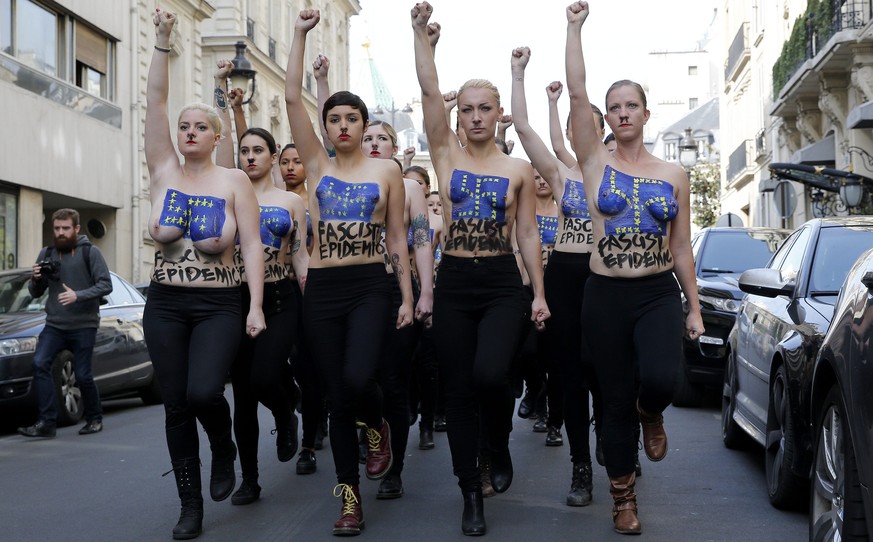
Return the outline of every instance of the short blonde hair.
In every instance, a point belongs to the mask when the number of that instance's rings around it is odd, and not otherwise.
[[[182,119],[180,118],[185,112],[195,110],[204,112],[206,114],[208,123],[219,137],[222,133],[223,123],[216,109],[204,103],[194,102],[183,107],[180,111],[177,122]]]
[[[461,95],[466,89],[475,88],[486,89],[492,93],[497,102],[498,106],[500,106],[500,95],[496,86],[488,80],[482,79],[470,79],[459,88],[457,95],[458,102],[460,102]]]

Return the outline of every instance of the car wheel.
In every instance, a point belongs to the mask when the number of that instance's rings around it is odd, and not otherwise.
[[[806,484],[804,480],[793,473],[790,468],[796,453],[794,438],[794,424],[789,400],[787,379],[784,366],[780,366],[770,383],[769,404],[765,438],[765,469],[769,498],[773,506],[780,509],[796,509],[806,496]]]
[[[672,404],[677,407],[695,407],[700,405],[702,401],[702,394],[700,388],[694,385],[689,380],[684,353],[680,355],[680,360],[677,375],[677,379],[673,397]]]
[[[814,449],[814,461],[809,510],[809,538],[811,542],[821,542],[834,540],[853,541],[865,541],[869,539],[864,516],[864,511],[853,441],[844,416],[845,409],[838,390],[835,385],[829,392],[816,419]]]
[[[156,375],[153,373],[151,381],[148,385],[139,390],[139,395],[144,404],[149,405],[154,405],[163,403],[161,394]]]
[[[737,386],[736,365],[732,351],[728,349],[726,357],[723,386],[722,399],[722,434],[724,446],[729,449],[742,449],[748,444],[749,438],[735,420]]]
[[[71,352],[64,350],[57,355],[52,366],[53,379],[55,386],[56,406],[58,413],[57,423],[61,426],[74,425],[82,419],[84,412],[84,404],[81,392],[77,384],[73,364],[73,356]]]

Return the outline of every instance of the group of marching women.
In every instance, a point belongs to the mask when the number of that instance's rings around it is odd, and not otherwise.
[[[294,144],[280,151],[272,135],[235,115],[238,142],[233,151],[228,105],[236,96],[224,86],[231,62],[218,61],[214,106],[187,105],[178,117],[175,149],[167,111],[169,50],[175,15],[158,10],[154,17],[157,38],[148,76],[145,139],[151,202],[149,229],[155,243],[155,266],[144,317],[147,343],[164,399],[166,439],[182,508],[173,539],[195,539],[202,531],[203,510],[197,421],[202,425],[211,445],[210,497],[243,505],[258,499],[258,403],[272,411],[279,461],[289,461],[297,451],[296,391],[287,359],[293,348],[304,403],[303,448],[310,455],[323,399],[329,410],[329,434],[342,510],[332,533],[355,536],[365,527],[359,484],[359,434],[366,436],[366,478],[380,480],[379,498],[399,498],[410,414],[408,394],[412,353],[427,321],[437,362],[453,468],[463,499],[461,530],[466,535],[485,535],[482,457],[488,457],[485,483],[498,494],[508,490],[514,476],[509,444],[514,400],[512,381],[519,337],[531,326],[538,330],[554,383],[562,385],[551,408],[566,426],[573,468],[568,505],[583,506],[591,503],[591,462],[588,440],[589,387],[596,389],[595,402],[617,533],[638,534],[634,461],[640,424],[645,454],[656,462],[668,451],[661,413],[670,403],[683,332],[693,340],[703,332],[691,265],[688,178],[680,167],[655,158],[643,146],[643,127],[650,115],[640,85],[619,80],[606,92],[605,117],[618,146],[608,151],[586,91],[581,29],[589,13],[587,1],[567,7],[566,72],[571,108],[567,133],[575,155],[561,148],[550,152],[528,124],[523,83],[531,50],[521,47],[512,51],[512,113],[517,133],[532,163],[506,155],[495,144],[495,129],[503,113],[497,88],[484,79],[469,80],[449,97],[441,94],[434,57],[441,26],[430,21],[432,6],[424,1],[411,9],[415,57],[430,155],[439,185],[435,195],[428,199],[426,172],[406,170],[393,157],[397,151],[396,134],[389,125],[369,121],[367,106],[347,90],[320,97],[321,140],[312,126],[302,96],[306,34],[320,22],[318,10],[302,10],[296,19],[286,77],[286,106]],[[327,59],[318,56],[312,70],[326,82]],[[228,373],[233,383],[234,413],[223,395]],[[442,258],[434,284],[434,236]],[[301,454],[305,473],[314,471],[314,456]],[[236,492],[235,460],[239,453],[243,480]],[[272,175],[277,168],[290,190],[278,189]],[[457,126],[450,128],[448,102],[457,107]],[[685,294],[690,313],[683,323],[680,290]],[[543,244],[553,245],[544,270]],[[443,208],[440,222],[428,208]]]

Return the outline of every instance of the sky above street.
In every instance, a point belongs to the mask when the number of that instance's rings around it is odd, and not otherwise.
[[[500,89],[502,105],[510,113],[510,57],[514,47],[525,46],[531,47],[531,59],[526,72],[526,92],[531,123],[544,140],[548,134],[546,87],[553,80],[565,81],[564,52],[566,37],[566,0],[533,0],[526,3],[491,0],[441,0],[432,2],[435,10],[430,20],[441,23],[442,29],[436,55],[441,91],[456,89],[469,78],[490,79]],[[694,50],[713,18],[714,0],[662,0],[658,2],[639,0],[596,0],[589,3],[591,13],[583,29],[583,45],[588,71],[588,91],[592,102],[601,107],[609,84],[620,79],[631,79],[645,84],[647,53],[654,51]],[[351,64],[350,79],[352,89],[366,99],[373,91],[354,88],[362,81],[369,83],[366,50],[360,45],[369,40],[371,53],[398,107],[418,97],[420,93],[416,79],[410,13],[415,2],[405,0],[360,0],[362,10],[351,22],[350,51]],[[564,119],[569,111],[566,89],[559,102],[559,113]]]

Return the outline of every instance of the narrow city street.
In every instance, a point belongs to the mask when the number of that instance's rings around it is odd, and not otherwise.
[[[170,468],[164,439],[162,406],[144,407],[138,399],[106,401],[105,431],[92,436],[78,436],[76,427],[61,428],[55,440],[28,440],[7,427],[0,434],[0,474],[3,498],[0,516],[3,541],[169,541],[179,508],[172,475],[160,476]],[[664,413],[670,445],[667,459],[657,464],[643,460],[643,476],[638,479],[639,510],[644,539],[655,541],[696,542],[719,541],[797,541],[807,539],[807,514],[800,512],[782,512],[771,507],[766,497],[762,449],[737,452],[724,449],[720,436],[720,412],[715,406],[698,409],[669,409]],[[594,504],[583,509],[564,506],[571,470],[568,446],[544,447],[544,435],[531,432],[531,421],[515,418],[511,444],[516,477],[508,493],[485,500],[489,539],[505,541],[595,541],[623,539],[612,531],[611,506],[605,470],[594,464]],[[260,485],[264,488],[259,502],[249,506],[232,506],[229,499],[217,504],[206,499],[203,541],[336,541],[330,534],[341,503],[331,495],[335,480],[328,442],[318,455],[319,471],[311,476],[296,476],[293,462],[277,462],[269,415],[261,408]],[[361,490],[367,527],[359,539],[426,542],[465,539],[460,532],[461,498],[452,472],[445,433],[435,433],[436,449],[428,451],[417,450],[418,429],[411,429],[404,476],[405,496],[394,501],[376,501],[377,483],[362,477]],[[204,484],[208,484],[209,456],[205,435],[201,432]]]

